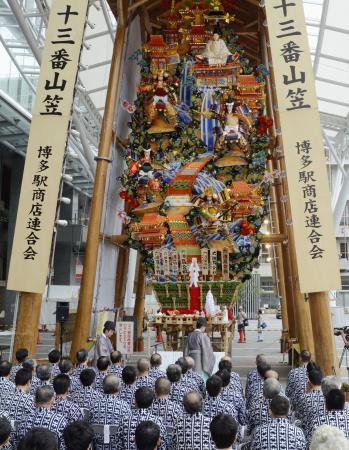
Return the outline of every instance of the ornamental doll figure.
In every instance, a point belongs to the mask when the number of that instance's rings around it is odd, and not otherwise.
[[[199,62],[207,63],[206,62],[210,65],[225,65],[232,59],[232,54],[227,47],[226,43],[224,41],[221,37],[222,34],[220,29],[217,25],[213,32],[212,40],[209,40],[204,51],[199,55],[195,56]]]
[[[242,135],[241,131],[245,128],[249,129],[251,125],[247,117],[242,114],[238,114],[235,109],[235,102],[230,96],[225,103],[225,111],[224,118],[223,135],[226,141],[236,141],[240,139]],[[241,127],[240,122],[244,123],[245,127]]]
[[[177,115],[175,106],[177,103],[177,97],[174,89],[169,81],[169,75],[163,71],[159,71],[155,83],[150,87],[143,87],[143,90],[148,90],[152,91],[153,95],[146,108],[146,113],[148,117],[148,121],[151,126],[147,131],[150,133],[162,133],[175,131],[175,126],[177,125],[176,116]]]

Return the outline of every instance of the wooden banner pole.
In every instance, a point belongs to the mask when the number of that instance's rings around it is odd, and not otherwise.
[[[291,214],[289,202],[285,200],[284,204],[286,216],[280,213],[280,218],[282,217],[286,227],[286,231],[288,235],[288,251],[283,250],[283,260],[290,265],[290,270],[288,279],[289,285],[293,291],[295,321],[297,328],[297,336],[302,350],[307,349],[314,354],[314,345],[309,306],[300,290],[298,278],[298,271],[296,259],[295,243],[293,229],[290,223],[288,226],[286,222],[286,217],[291,218]],[[269,66],[271,86],[270,87],[271,100],[273,105],[277,105],[277,99],[273,69]],[[288,185],[285,177],[281,177],[282,188],[284,196],[288,199]],[[280,169],[282,173],[287,173],[284,158],[280,157],[276,166]],[[261,31],[265,36],[263,40],[266,48],[266,53],[268,61],[272,61],[271,51],[266,44],[266,33],[263,28]],[[280,129],[280,123],[278,111],[274,109],[274,121],[276,129]],[[280,134],[277,137],[277,143],[282,149],[282,138]]]
[[[140,261],[138,265],[138,276],[137,283],[136,296],[134,310],[134,315],[137,321],[137,338],[140,338],[142,336],[143,326],[144,311],[145,299],[145,270],[144,263]]]
[[[120,14],[114,46],[106,99],[105,109],[100,136],[95,179],[89,223],[83,270],[76,322],[71,350],[72,358],[80,348],[85,348],[89,337],[95,282],[101,221],[103,210],[103,202],[105,191],[113,129],[115,118],[117,99],[120,79],[123,65],[124,45],[127,27],[126,20],[127,9],[125,0],[119,0],[118,3]]]

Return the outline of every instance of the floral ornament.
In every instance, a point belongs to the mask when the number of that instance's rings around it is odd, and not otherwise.
[[[257,117],[257,124],[256,128],[257,134],[264,134],[267,132],[268,128],[272,126],[273,124],[273,120],[271,119],[267,119],[266,116],[262,115]]]
[[[131,219],[127,214],[122,208],[119,208],[117,213],[118,217],[122,220],[123,224],[128,225],[131,221]]]
[[[133,114],[136,110],[136,106],[131,104],[128,100],[127,101],[126,99],[122,101],[122,105],[123,109],[127,111],[128,113]]]

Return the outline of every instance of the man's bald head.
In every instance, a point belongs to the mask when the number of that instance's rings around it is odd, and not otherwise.
[[[279,380],[279,376],[278,372],[277,372],[274,370],[267,370],[265,373],[265,380],[268,379],[273,378],[277,380]]]
[[[185,357],[185,358],[188,364],[189,370],[193,369],[195,366],[195,362],[193,358],[189,356]]]
[[[171,387],[171,383],[168,379],[164,377],[161,377],[157,379],[155,383],[155,392],[158,398],[159,397],[168,396],[170,393]]]
[[[187,413],[191,415],[201,412],[202,412],[202,398],[200,394],[196,392],[189,392],[189,393],[185,395],[183,402],[184,408]]]
[[[276,396],[280,394],[281,390],[281,386],[278,380],[274,378],[269,378],[264,381],[263,386],[263,394],[266,399],[272,399]]]
[[[143,358],[145,357],[141,358],[140,358],[137,363],[137,367],[139,375],[143,375],[148,373],[150,368],[150,362],[148,358]]]

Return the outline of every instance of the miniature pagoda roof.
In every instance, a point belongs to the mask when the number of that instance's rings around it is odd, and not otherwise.
[[[258,88],[264,85],[264,82],[258,82],[253,74],[248,74],[250,75],[239,75],[238,80],[238,87],[241,91],[241,89],[245,89]]]
[[[150,38],[149,42],[145,45],[145,50],[150,51],[157,51],[161,50],[165,51],[169,48],[165,41],[163,35],[151,35]]]
[[[243,181],[236,181],[231,183],[230,190],[231,190],[233,194],[251,194],[252,191],[254,187]]]

